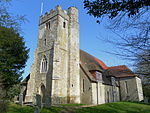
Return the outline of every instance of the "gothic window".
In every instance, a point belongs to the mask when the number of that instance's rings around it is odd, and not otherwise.
[[[46,56],[44,56],[41,62],[40,72],[43,73],[47,72],[47,67],[48,69],[47,63],[48,65]]]
[[[67,23],[63,22],[63,28],[66,28],[66,24]]]
[[[50,22],[47,22],[46,25],[46,29],[50,29]]]

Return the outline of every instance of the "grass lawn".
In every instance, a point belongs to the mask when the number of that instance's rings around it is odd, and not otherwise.
[[[6,113],[34,113],[34,108],[29,106],[22,106],[15,104],[11,104],[13,103],[9,104],[8,112]],[[41,109],[41,113],[58,113],[63,109],[59,107],[52,107],[48,109],[44,108]]]
[[[26,106],[21,106],[16,104],[10,103],[8,109],[7,113],[34,113],[34,109],[32,107]]]
[[[92,107],[87,107],[83,108],[82,106],[84,105],[80,104],[79,105],[77,104],[67,104],[60,107],[52,107],[48,109],[44,108],[41,111],[41,113],[61,113],[61,111],[65,111],[65,113],[70,113],[70,111],[75,113],[150,113],[150,105],[148,105],[140,103],[124,102],[118,102],[114,103],[109,103],[96,106]],[[9,104],[8,112],[6,113],[34,113],[34,108],[27,106],[22,106],[15,104]],[[74,107],[77,107],[75,110]]]
[[[77,112],[74,113],[150,113],[150,105],[143,104],[139,103],[125,102],[117,102],[115,103],[109,103],[97,106],[84,108],[81,108],[75,111]]]

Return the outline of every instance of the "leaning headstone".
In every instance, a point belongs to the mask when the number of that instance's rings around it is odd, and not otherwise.
[[[36,94],[36,105],[41,108],[41,96],[38,94]]]
[[[38,93],[37,95],[36,93],[35,97],[34,101],[35,99],[34,104],[34,109],[35,107],[34,113],[40,113],[41,103],[41,97]]]
[[[148,103],[148,98],[146,97],[144,97],[144,103]]]
[[[19,104],[22,105],[23,105],[23,94],[20,94],[19,97]]]
[[[40,109],[36,104],[35,106],[34,113],[40,113]]]

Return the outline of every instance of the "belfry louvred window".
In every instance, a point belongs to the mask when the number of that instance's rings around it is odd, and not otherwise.
[[[50,22],[47,22],[46,25],[46,29],[50,29]]]
[[[41,62],[40,72],[42,73],[47,72],[47,70],[48,66],[46,65],[48,65],[46,56],[44,56]]]

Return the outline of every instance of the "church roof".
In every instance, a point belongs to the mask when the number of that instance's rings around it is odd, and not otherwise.
[[[81,68],[89,78],[91,81],[96,82],[97,82],[96,78],[96,74],[95,72],[97,71],[102,73],[106,71],[104,70],[108,68],[104,63],[104,62],[89,54],[82,50],[80,50],[80,66]],[[111,85],[111,80],[109,76],[108,78],[106,74],[102,74],[103,82],[104,84],[108,84]]]
[[[127,77],[132,77],[136,76],[128,67],[124,65],[119,65],[121,66],[116,66],[110,67],[106,70],[109,74],[110,75],[120,78]]]
[[[107,69],[107,66],[104,64],[105,63],[95,57],[89,54],[82,50],[80,50],[80,63],[87,67],[88,70],[91,71],[89,70],[93,70],[104,71],[102,70]]]
[[[80,63],[85,67],[86,67],[88,72],[91,71],[89,72],[94,71],[99,71],[103,73],[103,78],[106,79],[104,80],[108,82],[107,78],[109,79],[110,76],[113,76],[117,78],[128,77],[132,77],[136,76],[128,67],[124,65],[116,66],[108,67],[104,62],[93,56],[89,54],[82,50],[80,50]],[[96,77],[94,76],[96,75],[92,74],[94,78]]]

